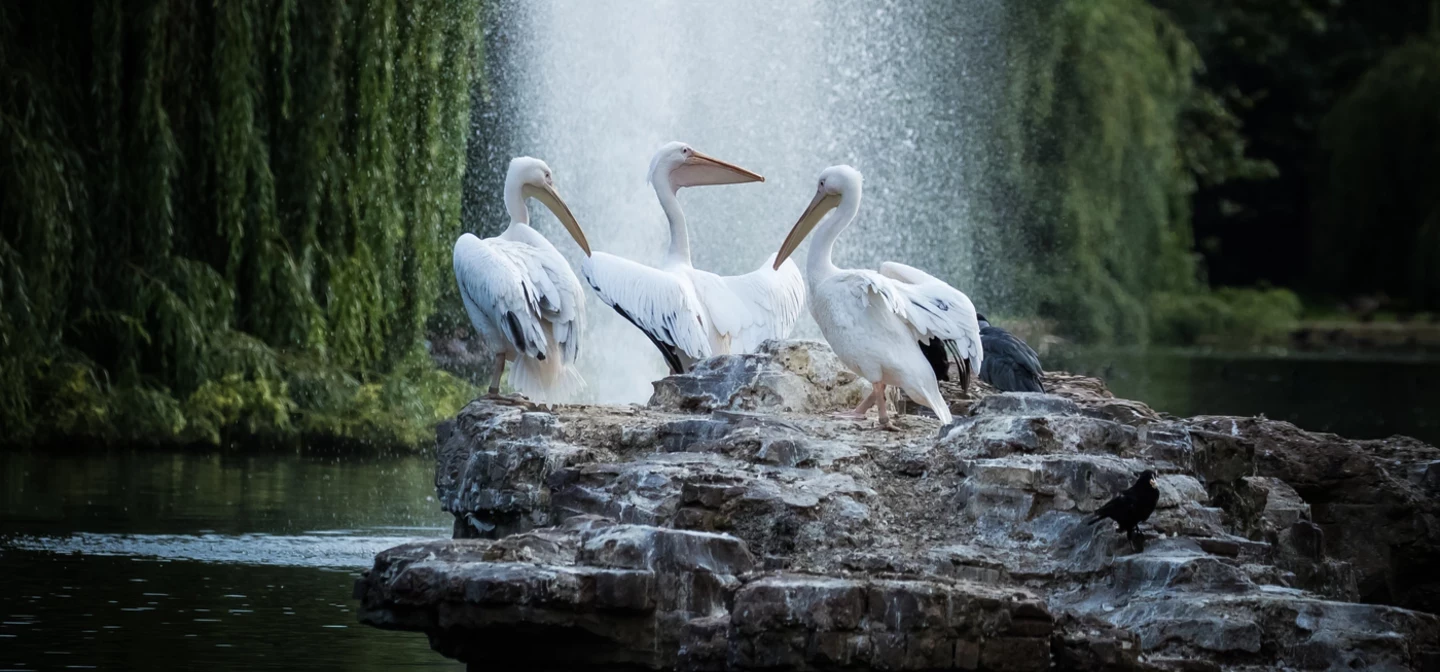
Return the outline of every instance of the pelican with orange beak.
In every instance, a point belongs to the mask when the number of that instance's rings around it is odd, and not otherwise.
[[[662,146],[652,159],[649,178],[669,222],[670,236],[669,249],[659,265],[653,267],[599,251],[583,261],[582,273],[602,300],[644,333],[658,349],[672,373],[683,373],[697,361],[719,354],[752,352],[765,340],[787,337],[799,317],[805,300],[805,284],[794,261],[783,264],[767,259],[759,269],[740,276],[723,276],[693,268],[685,216],[677,197],[678,190],[685,187],[761,182],[764,177],[733,164],[711,157],[679,141]]]
[[[820,174],[816,194],[784,241],[774,260],[778,268],[813,230],[818,230],[809,250],[806,271],[811,313],[837,357],[849,368],[872,384],[872,393],[855,409],[837,416],[862,420],[871,405],[879,406],[879,427],[895,430],[889,419],[884,392],[886,386],[898,386],[913,400],[930,408],[944,425],[953,420],[939,389],[938,380],[949,379],[948,359],[956,362],[962,386],[966,389],[982,365],[983,352],[976,312],[972,302],[962,292],[918,269],[895,262],[882,262],[879,272],[837,268],[831,260],[835,239],[854,221],[861,201],[862,175],[854,168],[843,165],[829,167]]]
[[[469,318],[490,353],[495,357],[489,394],[497,394],[507,360],[515,362],[508,381],[517,391],[541,401],[567,400],[584,387],[584,380],[575,368],[584,321],[584,296],[580,282],[558,250],[530,225],[526,201],[532,197],[547,207],[588,256],[591,252],[587,241],[575,218],[556,190],[549,166],[537,158],[521,157],[511,160],[504,186],[504,201],[512,222],[499,236],[482,240],[470,233],[462,234],[453,247],[453,266],[460,294]]]

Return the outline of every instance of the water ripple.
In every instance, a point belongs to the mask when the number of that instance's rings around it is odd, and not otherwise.
[[[407,536],[369,535],[353,530],[317,531],[299,535],[242,534],[238,535],[210,534],[183,535],[171,534],[129,534],[77,533],[61,536],[26,536],[0,541],[0,548],[68,554],[133,557],[163,560],[184,560],[213,563],[330,568],[368,568],[377,553],[387,548],[416,539],[439,537],[449,531],[436,528],[407,528]]]

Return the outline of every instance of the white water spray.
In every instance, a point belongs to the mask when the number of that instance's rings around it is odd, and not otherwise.
[[[865,204],[860,218],[837,249],[837,262],[865,267],[890,258],[920,266],[967,289],[974,283],[969,218],[973,192],[961,177],[976,172],[990,119],[1000,0],[932,3],[798,0],[701,3],[652,0],[500,2],[493,23],[505,32],[503,88],[510,134],[518,152],[543,158],[555,169],[557,183],[595,248],[647,263],[658,262],[668,242],[665,218],[645,177],[650,157],[663,143],[677,139],[766,176],[766,183],[682,190],[696,267],[723,274],[748,273],[774,251],[811,197],[818,172],[835,163],[850,163],[866,174]],[[667,368],[645,336],[591,294],[580,363],[594,401],[643,403]],[[566,240],[562,230],[547,217],[538,226],[554,241]],[[808,316],[799,326],[800,335],[818,336]],[[578,250],[559,243],[578,269]]]

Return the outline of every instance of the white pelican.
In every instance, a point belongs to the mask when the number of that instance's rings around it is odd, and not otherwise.
[[[832,166],[821,173],[816,195],[784,241],[775,259],[777,265],[790,256],[811,230],[827,216],[809,250],[806,272],[812,315],[837,356],[848,367],[872,383],[872,394],[852,411],[836,415],[862,419],[871,405],[879,405],[879,426],[891,430],[883,389],[888,385],[898,386],[912,399],[930,408],[945,425],[953,419],[940,392],[936,375],[948,376],[947,353],[959,366],[962,385],[966,388],[980,369],[983,357],[981,339],[974,305],[963,293],[922,271],[896,262],[882,262],[879,271],[839,269],[831,262],[835,239],[855,218],[861,201],[862,175],[851,166]]]
[[[706,155],[679,141],[663,146],[652,159],[649,178],[670,224],[670,249],[658,267],[652,267],[599,251],[582,262],[582,272],[601,299],[648,336],[660,351],[672,373],[682,373],[696,361],[718,354],[753,351],[766,339],[787,337],[799,317],[805,298],[804,280],[793,261],[781,266],[768,260],[757,270],[740,276],[722,276],[693,268],[685,219],[677,198],[679,188],[763,181],[763,176]]]
[[[526,199],[532,197],[548,207],[587,255],[591,252],[582,230],[554,187],[550,167],[538,158],[521,157],[511,160],[504,187],[504,200],[512,224],[497,237],[482,240],[468,232],[461,235],[454,245],[453,266],[460,293],[470,320],[495,358],[489,393],[497,395],[506,360],[514,360],[509,383],[524,394],[546,402],[567,397],[585,386],[575,366],[584,322],[583,290],[575,274],[557,249],[530,225]]]

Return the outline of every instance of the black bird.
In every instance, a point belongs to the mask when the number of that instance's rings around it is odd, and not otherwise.
[[[1100,508],[1085,522],[1092,525],[1106,518],[1114,520],[1118,526],[1118,531],[1126,533],[1133,543],[1140,523],[1146,521],[1152,514],[1158,502],[1159,493],[1154,472],[1149,470],[1141,472],[1135,484],[1110,500]]]
[[[1008,392],[1045,392],[1040,379],[1043,373],[1037,353],[1022,340],[1005,330],[990,325],[984,315],[977,313],[984,356],[979,378],[997,389]]]

